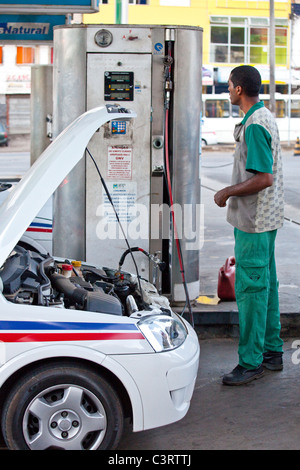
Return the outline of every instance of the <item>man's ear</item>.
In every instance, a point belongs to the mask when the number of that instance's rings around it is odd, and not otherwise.
[[[241,95],[242,91],[242,87],[239,85],[238,84],[235,88],[236,93],[239,95]]]

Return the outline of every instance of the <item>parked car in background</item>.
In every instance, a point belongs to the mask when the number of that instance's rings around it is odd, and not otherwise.
[[[6,126],[2,123],[0,121],[0,145],[4,145],[8,146],[8,136]]]
[[[215,131],[209,129],[209,131],[207,128],[204,120],[202,118],[201,123],[201,130],[200,134],[201,142],[201,147],[203,147],[209,145],[214,145],[218,144],[218,141],[217,136]]]

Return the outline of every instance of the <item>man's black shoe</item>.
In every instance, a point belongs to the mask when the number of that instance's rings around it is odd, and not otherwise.
[[[262,365],[268,369],[274,371],[278,371],[283,369],[283,361],[282,357],[283,353],[282,352],[268,351],[264,353],[263,354],[263,360]]]
[[[248,369],[240,365],[239,365],[233,369],[232,372],[228,374],[223,377],[223,384],[228,385],[240,385],[248,383],[253,380],[257,379],[263,376],[264,372],[262,365],[261,365],[254,369]]]

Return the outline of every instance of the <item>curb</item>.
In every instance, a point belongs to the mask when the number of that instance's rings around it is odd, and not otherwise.
[[[219,311],[209,310],[203,311],[192,309],[193,312],[194,328],[199,338],[204,339],[219,337],[230,337],[235,338],[239,336],[239,325],[238,310]],[[281,321],[281,334],[282,338],[296,337],[300,337],[300,313],[291,312],[293,313],[281,313],[280,317]],[[182,316],[188,321],[190,322],[190,315],[186,310]],[[179,307],[173,307],[173,310],[180,315],[181,311]]]

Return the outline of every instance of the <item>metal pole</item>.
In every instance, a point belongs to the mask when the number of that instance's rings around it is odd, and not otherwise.
[[[276,115],[275,94],[275,29],[274,6],[274,0],[270,0],[270,34],[269,53],[270,75],[270,82],[269,86],[270,96],[270,110],[274,116]]]
[[[291,109],[291,91],[292,71],[292,44],[293,36],[292,32],[293,20],[293,16],[291,13],[289,20],[289,41],[290,43],[289,72],[288,95],[289,96],[288,101],[288,145],[290,145],[290,129]]]
[[[115,24],[121,24],[122,20],[122,0],[115,0]]]
[[[128,24],[128,0],[122,0],[122,9],[121,20],[122,24]]]
[[[53,65],[34,65],[31,69],[31,140],[30,151],[31,165],[35,162],[42,153],[51,142],[50,140],[51,136],[47,128],[47,121],[50,125],[50,117],[53,113]]]

